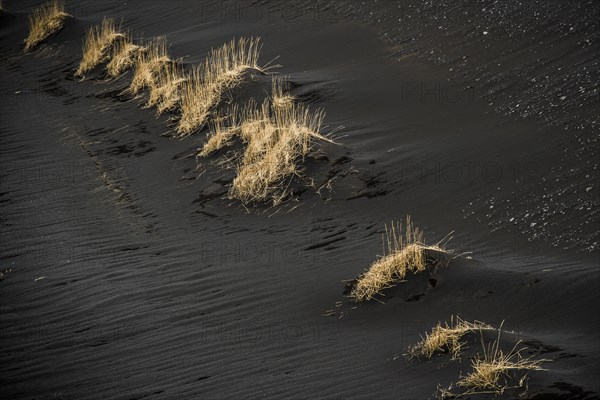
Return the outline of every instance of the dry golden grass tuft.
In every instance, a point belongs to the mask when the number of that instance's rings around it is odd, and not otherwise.
[[[195,68],[187,82],[182,88],[181,105],[181,117],[176,131],[180,137],[185,137],[204,126],[213,109],[219,102],[223,94],[240,83],[245,73],[250,70],[265,72],[269,67],[259,67],[258,62],[261,47],[260,38],[241,38],[237,40],[234,39],[220,47],[211,50],[203,64]]]
[[[293,107],[295,98],[283,90],[286,86],[285,78],[280,76],[272,76],[272,89],[270,101],[265,101],[258,109],[253,98],[241,109],[236,105],[225,115],[218,114],[215,118],[209,121],[210,131],[209,139],[197,155],[204,157],[230,144],[232,139],[240,135],[248,146],[243,158],[247,162],[254,162],[258,156],[263,155],[267,145],[277,130],[272,116],[275,111]]]
[[[391,287],[396,283],[405,279],[406,275],[411,272],[415,274],[426,270],[429,264],[427,254],[432,253],[447,253],[441,243],[431,246],[424,244],[423,233],[419,228],[414,228],[411,219],[407,216],[406,229],[403,237],[401,223],[393,224],[389,227],[385,226],[385,235],[383,249],[383,256],[373,263],[368,270],[357,279],[349,295],[357,302],[372,299],[384,289]]]
[[[292,106],[296,99],[295,96],[291,95],[290,92],[289,85],[286,78],[282,76],[274,76],[272,79],[272,83],[271,100],[273,108],[278,109],[283,109]]]
[[[408,358],[417,358],[421,357],[430,358],[437,353],[450,353],[453,359],[458,359],[464,344],[461,340],[463,336],[469,333],[485,330],[494,330],[492,326],[478,321],[470,322],[464,320],[457,316],[452,316],[450,322],[443,325],[439,322],[432,330],[431,333],[426,333],[424,338],[415,345],[409,348]]]
[[[214,105],[219,102],[220,96],[209,84],[204,82],[203,71],[203,66],[195,66],[192,70],[186,83],[182,86],[181,95],[181,116],[177,128],[177,134],[180,138],[188,136],[205,124],[209,116]]]
[[[271,99],[266,99],[259,108],[253,100],[240,109],[237,105],[225,116],[219,115],[210,121],[211,133],[209,139],[199,152],[197,156],[205,156],[230,144],[233,138],[240,137],[245,146],[245,151],[236,164],[237,175],[229,192],[229,198],[241,200],[244,204],[252,202],[263,202],[270,199],[277,205],[285,196],[287,191],[280,185],[285,178],[299,174],[300,170],[299,164],[312,149],[312,141],[316,139],[333,142],[319,132],[325,115],[322,110],[311,111],[304,105],[291,103],[284,108],[274,106]]]
[[[240,135],[246,146],[243,156],[242,163],[246,165],[250,165],[259,162],[275,144],[281,134],[278,129],[275,111],[277,111],[268,100],[265,100],[259,108],[256,107],[254,102],[251,102],[245,107],[243,121],[240,125]],[[283,131],[284,127],[279,128]]]
[[[172,62],[168,55],[166,40],[163,36],[151,41],[148,46],[142,51],[137,52],[134,63],[134,71],[132,81],[129,87],[126,91],[132,94],[137,94],[146,87],[150,87],[156,84],[157,78],[164,65]]]
[[[64,7],[64,2],[61,0],[53,0],[34,10],[28,19],[29,33],[28,37],[24,41],[25,45],[24,50],[29,51],[52,34],[60,30],[64,25],[64,19],[70,15],[66,13]]]
[[[550,360],[542,359],[535,360],[530,357],[523,357],[521,353],[527,348],[517,349],[521,342],[520,340],[508,353],[503,352],[499,347],[501,330],[499,330],[498,339],[492,343],[485,346],[482,338],[483,356],[478,356],[472,360],[472,370],[469,374],[462,376],[456,384],[457,387],[466,388],[465,392],[457,394],[452,391],[452,384],[449,388],[440,390],[440,397],[445,398],[454,398],[476,394],[489,394],[500,395],[509,389],[515,389],[524,387],[529,371],[543,371],[541,364]],[[520,371],[524,373],[520,376],[515,376]]]
[[[109,58],[111,48],[115,41],[127,38],[124,34],[120,32],[120,29],[112,18],[104,18],[101,24],[93,27],[88,30],[84,39],[83,52],[82,60],[74,75],[83,77],[86,73],[90,71],[95,67]]]
[[[168,62],[160,64],[160,67],[154,78],[149,84],[149,88],[150,92],[148,101],[146,107],[156,106],[158,114],[168,111],[174,110],[179,104],[181,96],[181,87],[183,83],[187,81],[187,77],[184,71],[183,66],[180,62]]]
[[[264,106],[256,112],[254,118],[248,120],[249,125],[244,126],[242,130],[242,138],[247,144],[242,160],[237,167],[237,175],[233,181],[229,194],[230,198],[238,199],[246,204],[252,202],[263,202],[271,198],[274,204],[280,203],[287,194],[285,188],[281,188],[281,182],[286,178],[300,173],[298,163],[308,155],[312,148],[311,143],[313,139],[332,141],[320,133],[322,122],[325,115],[322,109],[312,113],[307,106],[300,104],[294,104],[284,109],[271,109],[270,114],[266,114],[268,108]]]
[[[139,52],[144,51],[144,48],[133,43],[132,38],[128,35],[125,37],[118,39],[112,49],[111,61],[107,65],[107,72],[112,77],[118,77],[133,66]]]
[[[219,113],[213,118],[208,121],[210,132],[208,140],[197,153],[197,157],[205,157],[218,150],[231,144],[233,138],[240,135],[243,127],[249,127],[249,121],[242,122],[242,118],[244,118],[247,113],[246,109],[250,109],[255,107],[255,103],[252,99],[246,106],[242,112],[236,104],[224,115]]]

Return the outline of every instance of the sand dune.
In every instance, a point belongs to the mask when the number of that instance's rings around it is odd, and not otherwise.
[[[2,224],[0,256],[1,383],[3,399],[190,398],[331,398],[426,399],[469,392],[461,398],[598,399],[599,330],[598,209],[597,60],[598,2],[457,3],[324,1],[292,3],[280,1],[66,1],[63,25],[24,53],[24,41],[29,35],[28,18],[41,1],[2,1],[0,36],[1,59],[0,192]],[[238,131],[197,157],[216,131],[226,134],[247,119],[245,104],[319,111],[319,132],[333,141],[317,140],[293,160],[294,172],[268,184],[287,193],[281,201],[242,202],[230,194],[255,127],[248,124],[246,139]],[[403,277],[397,274],[368,300],[356,302],[351,282],[382,258],[381,238],[386,223],[405,220],[407,214],[425,234],[409,242],[433,246],[452,234],[442,268],[416,257]],[[228,84],[211,93],[205,121],[181,132],[181,96],[194,74],[203,82],[201,67],[215,49],[240,38],[262,38],[259,58]],[[81,70],[83,37],[106,18],[114,20],[113,38]],[[456,320],[475,324],[455,335]],[[226,120],[232,110],[239,110],[244,120]],[[140,90],[128,90],[137,73]],[[392,240],[388,255],[402,251]],[[503,368],[521,362],[519,370]],[[487,390],[501,395],[474,394]],[[277,70],[260,70],[279,63]]]

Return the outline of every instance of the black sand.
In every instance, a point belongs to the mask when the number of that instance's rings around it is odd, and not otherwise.
[[[523,338],[533,355],[553,360],[530,375],[527,399],[594,399],[599,394],[599,192],[598,165],[599,3],[594,1],[469,2],[321,1],[292,5],[280,1],[216,2],[138,0],[66,3],[71,15],[63,30],[30,54],[22,53],[27,16],[38,1],[4,1],[0,29],[1,120],[0,125],[1,188],[0,385],[3,398],[207,398],[339,398],[422,399],[433,397],[437,384],[448,385],[469,369],[469,359],[440,368],[448,358],[408,362],[400,355],[436,323],[457,314],[515,331],[504,336],[507,345]],[[122,17],[126,28],[147,38],[166,34],[172,57],[183,57],[187,66],[200,62],[210,48],[240,35],[263,37],[262,62],[276,59],[296,86],[294,93],[313,107],[325,107],[328,129],[344,126],[336,135],[338,144],[321,146],[326,157],[306,163],[306,175],[317,178],[317,188],[331,180],[331,188],[297,190],[297,198],[280,207],[256,206],[248,211],[225,196],[233,175],[205,160],[199,169],[192,154],[205,138],[205,130],[184,141],[170,139],[169,115],[156,119],[153,110],[140,108],[141,100],[118,96],[129,76],[107,82],[99,70],[81,83],[71,76],[80,59],[84,31],[105,16]],[[358,276],[381,252],[380,235],[383,224],[410,214],[432,243],[455,231],[449,247],[466,254],[432,277],[422,276],[387,291],[383,301],[354,306],[343,294],[344,281]],[[232,93],[237,99],[260,96],[268,87],[269,77],[259,76]],[[469,345],[473,353],[481,347],[476,337]]]

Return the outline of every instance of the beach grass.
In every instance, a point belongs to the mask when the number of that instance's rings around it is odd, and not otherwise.
[[[52,0],[35,9],[28,18],[29,33],[24,42],[24,51],[28,51],[34,48],[40,43],[46,39],[51,35],[57,32],[63,28],[65,19],[70,15],[65,12],[64,2],[61,0]]]
[[[127,35],[117,40],[112,48],[111,56],[106,68],[109,75],[114,78],[119,76],[128,70],[133,67],[138,53],[146,50],[143,47],[135,44],[130,35]]]
[[[411,219],[407,217],[405,232],[402,232],[402,224],[392,222],[390,226],[385,225],[385,233],[383,239],[383,255],[370,266],[356,281],[350,293],[351,297],[357,302],[370,300],[386,289],[405,279],[409,273],[416,274],[424,271],[432,264],[427,254],[440,253],[449,253],[443,247],[441,242],[435,245],[425,245],[423,231],[413,226]]]
[[[447,388],[440,390],[440,398],[457,398],[472,395],[490,394],[495,396],[504,394],[509,389],[525,388],[528,375],[531,371],[546,371],[541,366],[548,359],[534,359],[530,357],[525,357],[521,354],[527,349],[525,347],[518,349],[522,341],[517,342],[509,352],[504,352],[500,347],[501,328],[496,341],[486,344],[481,338],[483,354],[478,354],[471,362],[471,371],[465,375],[462,375],[456,383]],[[463,392],[457,394],[453,387],[462,388]]]
[[[241,108],[235,103],[225,114],[219,113],[209,121],[210,132],[209,139],[198,153],[199,156],[204,157],[226,146],[230,145],[233,138],[240,136],[247,145],[244,158],[248,162],[255,159],[257,155],[263,154],[267,144],[272,138],[277,129],[274,120],[275,111],[293,107],[295,99],[287,90],[287,85],[284,77],[275,74],[272,78],[270,101],[263,102],[261,106],[257,107],[255,100],[251,99]],[[318,132],[319,126],[313,136],[317,137],[321,136]]]
[[[438,322],[436,326],[432,328],[431,332],[426,334],[416,345],[410,347],[407,355],[409,359],[422,357],[430,359],[434,354],[451,354],[453,359],[459,359],[461,352],[465,343],[462,340],[463,336],[475,332],[485,330],[494,330],[492,326],[479,321],[469,322],[464,320],[457,316],[452,316],[449,323],[444,323]]]
[[[289,87],[289,83],[287,78],[283,76],[279,75],[275,75],[272,77],[271,90],[271,99],[272,107],[276,109],[284,109],[289,107],[293,105],[297,98],[291,94]]]
[[[333,142],[320,132],[325,114],[321,109],[313,111],[303,104],[291,102],[285,107],[274,106],[272,98],[268,98],[259,106],[252,100],[242,107],[235,106],[225,115],[218,114],[210,123],[210,134],[208,140],[198,153],[198,157],[204,157],[232,143],[234,138],[239,137],[244,145],[244,150],[235,164],[236,174],[229,192],[229,198],[239,200],[244,203],[272,201],[277,205],[286,195],[284,180],[300,173],[302,162],[312,149],[314,140]]]
[[[180,103],[181,95],[181,88],[188,78],[181,63],[177,61],[169,62],[159,63],[160,67],[154,77],[149,83],[149,98],[145,107],[156,107],[158,114],[177,109]]]
[[[75,73],[76,76],[82,77],[98,65],[108,59],[111,54],[111,48],[116,41],[125,39],[126,35],[120,32],[120,27],[115,23],[114,19],[105,17],[100,25],[93,26],[87,31],[84,39],[82,59]]]
[[[263,73],[269,68],[259,66],[259,56],[262,45],[259,38],[242,38],[238,40],[233,39],[220,47],[211,49],[204,63],[195,67],[183,87],[181,93],[181,116],[177,128],[177,135],[183,138],[204,127],[215,106],[219,103],[224,93],[241,83],[246,72],[250,70],[255,70]]]
[[[145,88],[156,86],[158,77],[163,69],[164,65],[172,62],[168,54],[166,39],[163,37],[159,37],[152,40],[143,50],[136,53],[134,63],[132,80],[126,92],[133,94],[137,94]]]
[[[242,138],[246,143],[246,148],[243,156],[236,168],[237,174],[233,181],[229,194],[230,198],[239,200],[245,204],[252,202],[264,202],[270,199],[276,204],[280,203],[285,197],[287,193],[284,181],[288,177],[299,175],[301,164],[312,149],[313,139],[332,141],[320,133],[325,114],[323,110],[317,110],[313,112],[303,104],[294,104],[283,109],[271,107],[269,115],[267,113],[268,107],[262,106],[256,113],[253,118],[248,119],[241,133]]]

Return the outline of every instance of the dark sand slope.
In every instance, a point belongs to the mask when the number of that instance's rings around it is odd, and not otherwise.
[[[22,54],[27,15],[38,1],[4,1],[0,29],[1,118],[0,125],[1,188],[0,383],[2,398],[127,399],[154,398],[335,398],[426,399],[468,370],[469,359],[440,368],[447,358],[406,362],[400,355],[436,322],[457,314],[516,331],[503,337],[507,344],[524,339],[533,355],[553,360],[543,365],[549,371],[530,374],[528,399],[598,399],[600,350],[598,124],[599,46],[597,1],[515,3],[471,2],[466,15],[458,5],[421,7],[418,2],[339,2],[322,1],[300,13],[283,2],[224,3],[140,0],[66,3],[70,17],[63,30],[30,54]],[[186,66],[202,61],[209,49],[237,36],[263,36],[262,62],[277,59],[296,86],[294,94],[314,107],[325,107],[329,128],[344,126],[335,145],[324,145],[329,160],[309,161],[306,172],[321,185],[331,179],[331,189],[307,190],[279,210],[262,207],[248,213],[239,204],[224,198],[233,175],[211,164],[219,154],[205,161],[199,171],[191,154],[204,141],[205,131],[183,141],[173,140],[167,114],[156,120],[153,110],[140,108],[143,100],[118,97],[130,77],[105,82],[100,69],[81,82],[71,77],[80,60],[83,32],[106,16],[124,19],[124,26],[147,38],[166,34],[172,57],[185,57]],[[425,274],[385,292],[385,304],[370,302],[356,307],[342,295],[343,281],[358,276],[379,253],[382,224],[408,215],[424,230],[429,243],[456,231],[449,248],[471,253],[472,259],[458,258],[432,278]],[[260,95],[268,88],[268,77],[259,77],[234,92],[237,99]],[[480,347],[476,338],[470,342],[469,355]]]

